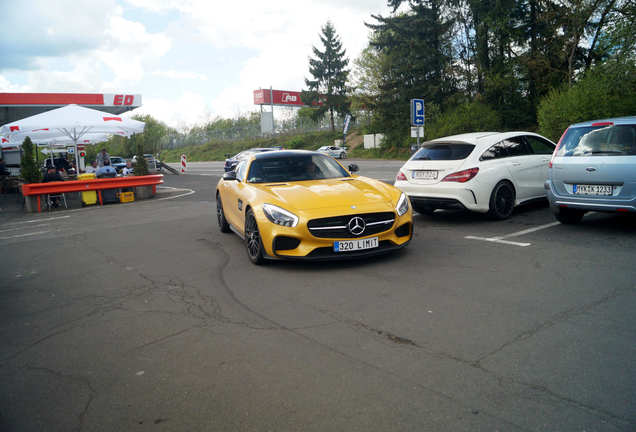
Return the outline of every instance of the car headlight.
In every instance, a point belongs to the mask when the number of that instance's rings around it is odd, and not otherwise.
[[[409,200],[406,194],[402,193],[400,197],[396,206],[396,210],[399,217],[403,215],[408,211],[409,207]]]
[[[263,210],[266,216],[271,222],[282,226],[293,227],[297,225],[298,221],[298,217],[292,213],[284,209],[274,205],[268,204],[263,204]]]

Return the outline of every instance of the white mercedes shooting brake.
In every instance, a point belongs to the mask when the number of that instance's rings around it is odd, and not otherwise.
[[[547,177],[548,165],[555,147],[553,142],[537,134],[529,132],[478,132],[440,138],[424,143],[402,167],[396,177],[395,186],[408,195],[415,210],[424,214],[431,214],[437,209],[448,209],[457,208],[486,213],[497,219],[506,219],[511,215],[515,206],[523,202],[535,199],[546,198],[544,183]]]

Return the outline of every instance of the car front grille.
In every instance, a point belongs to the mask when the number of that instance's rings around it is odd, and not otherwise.
[[[392,212],[379,212],[375,213],[355,214],[324,218],[317,219],[313,219],[308,222],[308,228],[313,236],[321,238],[356,238],[379,233],[388,230],[394,225],[396,215]],[[361,218],[364,222],[364,230],[359,233],[352,233],[349,228],[350,222],[357,217]]]

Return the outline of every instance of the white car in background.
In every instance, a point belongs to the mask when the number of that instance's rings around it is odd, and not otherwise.
[[[548,167],[555,146],[553,142],[537,134],[529,132],[479,132],[446,137],[427,142],[401,167],[394,185],[408,195],[414,209],[420,213],[431,214],[437,209],[457,208],[486,213],[497,219],[506,219],[511,215],[515,206],[526,201],[547,197],[543,185],[547,177]]]
[[[317,151],[326,155],[339,159],[344,159],[347,157],[346,148],[347,147],[329,146],[321,146]]]

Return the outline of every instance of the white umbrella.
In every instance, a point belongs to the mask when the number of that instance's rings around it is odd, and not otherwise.
[[[37,138],[31,141],[39,147],[48,147],[48,151],[43,150],[43,153],[50,155],[51,163],[53,163],[53,149],[64,150],[58,152],[66,153],[66,148],[69,144],[74,145],[75,143],[69,136],[59,136],[52,138]],[[107,141],[113,135],[102,133],[86,133],[76,144],[95,144]],[[123,133],[118,135],[124,135]]]
[[[80,167],[77,152],[77,145],[85,135],[100,133],[111,134],[130,135],[143,132],[145,123],[140,121],[101,111],[74,105],[67,106],[52,110],[3,125],[0,129],[0,134],[14,142],[23,140],[27,136],[31,137],[32,141],[40,139],[48,139],[65,136],[72,140],[75,150],[76,166]]]

